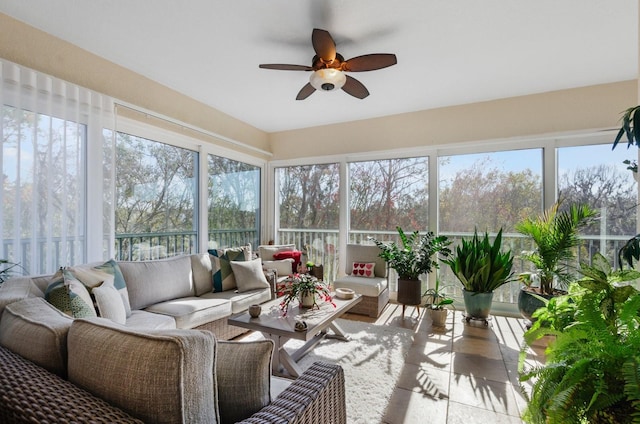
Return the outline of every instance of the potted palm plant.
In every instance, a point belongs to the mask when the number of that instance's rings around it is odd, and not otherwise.
[[[536,278],[539,282],[539,286],[528,284],[522,287],[519,296],[518,303],[521,314],[530,324],[533,312],[544,304],[540,297],[548,299],[559,294],[563,294],[568,282],[572,277],[570,270],[570,262],[575,258],[575,249],[579,246],[580,242],[578,235],[580,229],[587,225],[596,213],[587,205],[571,204],[568,209],[560,210],[561,201],[558,201],[540,216],[533,218],[527,218],[515,225],[515,229],[522,234],[529,237],[535,245],[535,250],[523,252],[520,256],[533,265]],[[524,282],[531,281],[531,278],[522,278]]]
[[[437,254],[443,259],[449,256],[451,252],[447,246],[451,243],[446,236],[436,236],[431,232],[421,235],[416,231],[408,235],[399,227],[396,227],[401,243],[380,241],[374,238],[370,238],[381,250],[380,257],[384,259],[388,266],[396,271],[398,275],[398,294],[397,299],[399,303],[403,304],[403,316],[405,305],[419,305],[421,301],[421,283],[419,279],[420,275],[429,273],[438,266],[437,258],[433,256]]]
[[[463,292],[467,322],[471,319],[480,319],[486,321],[489,315],[493,298],[493,292],[501,286],[513,281],[512,267],[513,263],[513,256],[510,250],[506,252],[501,252],[502,236],[501,228],[492,244],[487,232],[481,240],[476,230],[471,240],[462,239],[460,245],[456,248],[454,256],[443,261],[450,266],[453,273],[463,285]]]

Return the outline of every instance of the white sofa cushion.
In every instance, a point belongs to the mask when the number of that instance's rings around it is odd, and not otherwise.
[[[151,305],[169,300],[196,295],[192,280],[191,258],[187,255],[167,259],[150,261],[130,262],[117,262],[127,284],[131,309],[141,310]]]
[[[387,278],[373,277],[375,278],[357,277],[348,275],[346,276],[337,278],[333,283],[334,289],[341,288],[348,288],[354,290],[356,293],[371,297],[376,297],[387,287],[388,283]]]
[[[176,328],[193,328],[218,319],[225,318],[231,315],[231,304],[228,300],[202,297],[185,297],[158,303],[147,307],[145,311],[169,316],[173,317],[176,323]]]

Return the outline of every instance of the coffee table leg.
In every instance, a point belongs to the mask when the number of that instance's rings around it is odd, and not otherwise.
[[[274,341],[275,347],[272,362],[272,374],[274,375],[295,378],[299,377],[303,372],[293,359],[284,348],[284,345],[289,339],[285,337],[263,333],[264,336]],[[288,372],[286,373],[283,372],[283,367]]]
[[[329,326],[329,328],[333,330],[333,334],[327,333],[324,337],[337,339],[343,341],[349,341],[350,337],[349,336],[345,334],[344,329],[343,331],[336,322],[332,322]]]

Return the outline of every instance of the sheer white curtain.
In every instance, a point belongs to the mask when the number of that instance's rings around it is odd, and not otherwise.
[[[2,108],[0,165],[3,179],[0,194],[0,232],[2,239],[0,258],[19,263],[31,274],[49,273],[62,266],[109,258],[113,244],[113,135],[113,101],[108,97],[0,59],[0,104]]]

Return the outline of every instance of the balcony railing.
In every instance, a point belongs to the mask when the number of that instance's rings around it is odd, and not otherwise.
[[[324,265],[325,271],[325,280],[332,281],[339,275],[339,232],[335,230],[281,229],[279,233],[279,242],[283,244],[292,243],[301,249],[306,248],[310,260]],[[576,260],[567,266],[577,269],[579,263],[584,261],[590,263],[593,253],[600,252],[618,268],[617,257],[617,252],[630,237],[624,236],[582,236],[583,244],[576,250]],[[503,249],[510,249],[516,257],[513,270],[515,274],[527,271],[532,271],[528,262],[517,258],[520,252],[534,249],[534,243],[520,233],[504,233],[503,238]],[[348,243],[365,244],[371,244],[371,237],[384,241],[391,241],[400,242],[396,231],[350,231]],[[513,305],[516,304],[521,285],[517,281],[500,287],[494,294],[494,303],[505,304],[504,309],[513,312]],[[462,299],[462,287],[450,270],[448,266],[441,266],[439,276],[442,285],[447,286],[448,293],[457,299]],[[452,241],[452,247],[456,246],[463,237],[468,238],[472,237],[474,233],[461,233],[441,232]],[[395,292],[397,275],[390,269],[390,290]],[[423,284],[423,290],[429,287],[428,277],[424,275]]]

